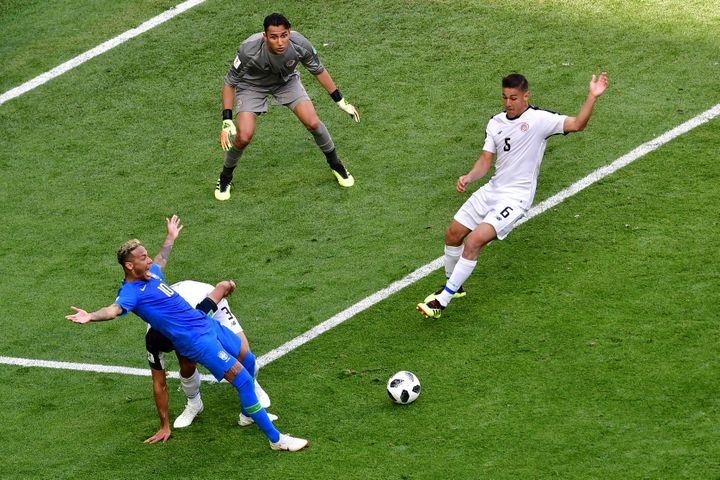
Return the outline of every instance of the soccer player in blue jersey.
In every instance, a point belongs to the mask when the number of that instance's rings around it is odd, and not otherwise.
[[[249,350],[241,359],[242,342],[233,332],[192,306],[164,282],[163,270],[175,241],[183,227],[178,217],[174,215],[166,220],[167,236],[160,251],[153,260],[143,245],[136,239],[126,241],[117,251],[117,258],[124,271],[124,279],[114,303],[91,313],[76,307],[70,307],[76,312],[65,317],[75,323],[84,324],[93,321],[106,321],[133,312],[170,340],[181,355],[205,366],[218,380],[225,379],[237,389],[244,415],[251,417],[268,438],[272,449],[297,451],[307,447],[307,440],[280,433],[274,426],[259,401],[254,389],[255,357]],[[233,287],[225,285],[231,292]]]
[[[160,420],[160,429],[144,442],[149,443],[166,442],[171,436],[169,413],[169,398],[164,354],[175,351],[179,363],[180,385],[187,399],[186,407],[173,423],[174,428],[185,428],[192,424],[196,416],[205,410],[200,390],[201,377],[194,362],[177,353],[171,341],[148,325],[145,340],[153,384],[153,393]],[[230,281],[221,282],[216,286],[191,280],[185,280],[171,285],[172,289],[180,295],[189,303],[232,331],[241,339],[243,348],[240,355],[241,360],[249,349],[249,343],[242,327],[233,313],[226,298],[234,289],[234,283]],[[270,398],[255,378],[255,392],[263,408],[267,409],[271,404]],[[255,424],[253,419],[240,413],[238,423],[242,427]],[[273,422],[277,420],[277,416],[267,412]]]

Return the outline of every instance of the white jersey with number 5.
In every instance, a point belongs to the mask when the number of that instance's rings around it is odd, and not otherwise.
[[[567,116],[530,106],[523,114],[513,119],[508,119],[505,112],[496,115],[488,122],[483,150],[496,155],[494,176],[481,188],[487,193],[517,200],[526,209],[530,208],[535,195],[537,180],[547,141],[550,136],[564,133],[563,125]]]
[[[213,291],[215,287],[209,284],[190,280],[185,280],[172,285],[171,288],[187,301],[190,305],[194,307],[203,300]],[[226,299],[222,299],[218,304],[218,310],[214,313],[213,318],[228,328],[236,334],[242,332],[243,330],[236,318],[230,309]]]

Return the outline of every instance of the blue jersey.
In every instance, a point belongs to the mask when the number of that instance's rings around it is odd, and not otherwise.
[[[193,346],[200,337],[207,335],[215,336],[213,326],[214,320],[192,306],[169,286],[163,282],[164,276],[159,267],[153,263],[149,270],[151,274],[150,280],[129,282],[124,279],[114,303],[122,307],[124,316],[131,311],[169,339],[181,354],[188,354],[193,350]]]

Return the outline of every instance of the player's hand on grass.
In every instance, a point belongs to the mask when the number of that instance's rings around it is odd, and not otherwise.
[[[604,93],[608,86],[607,73],[603,71],[599,76],[593,75],[591,80],[589,89],[592,96],[598,97]]]
[[[162,428],[152,436],[146,439],[144,442],[145,443],[153,444],[161,441],[165,444],[171,436],[171,431],[169,427],[165,428]]]
[[[231,147],[233,138],[237,132],[236,127],[232,120],[225,119],[222,123],[222,127],[220,135],[220,142],[221,146],[225,151],[229,151]]]
[[[74,322],[75,323],[83,324],[87,323],[91,321],[91,315],[86,311],[80,308],[73,306],[69,307],[76,312],[75,314],[67,315],[65,318]]]
[[[360,122],[360,117],[359,113],[355,107],[351,104],[347,102],[343,97],[340,101],[336,102],[337,106],[342,110],[347,113],[352,117],[355,122]]]

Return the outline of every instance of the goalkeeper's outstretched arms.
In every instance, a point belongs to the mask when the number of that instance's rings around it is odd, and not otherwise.
[[[315,77],[330,95],[340,109],[347,113],[356,122],[360,122],[360,117],[359,113],[355,107],[344,99],[342,95],[329,74],[326,69]]]

